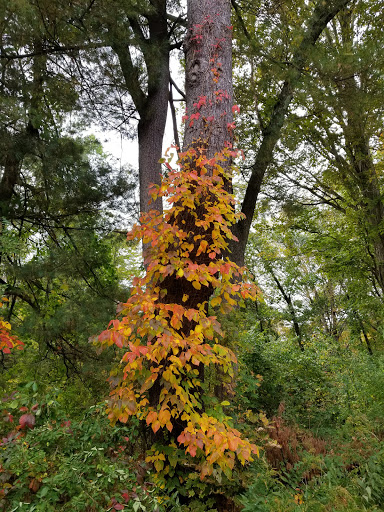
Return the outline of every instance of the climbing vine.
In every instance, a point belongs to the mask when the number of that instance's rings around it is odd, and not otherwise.
[[[212,309],[224,314],[246,299],[255,299],[256,287],[246,281],[246,271],[224,257],[230,240],[234,238],[230,228],[241,214],[235,212],[235,199],[224,184],[232,178],[221,164],[237,154],[232,148],[226,148],[208,161],[204,155],[204,148],[193,148],[180,155],[179,166],[174,170],[167,161],[168,175],[164,178],[161,187],[152,188],[152,199],[162,196],[170,206],[162,216],[153,211],[142,215],[140,224],[136,225],[128,235],[129,240],[138,239],[149,245],[145,258],[146,274],[141,278],[135,278],[130,298],[120,307],[119,318],[111,321],[107,330],[100,334],[98,341],[104,346],[115,345],[126,350],[121,361],[121,371],[110,377],[112,389],[109,406],[109,417],[112,422],[127,422],[130,416],[135,416],[151,427],[154,433],[166,430],[172,446],[181,445],[190,456],[197,459],[201,478],[212,473],[215,463],[226,473],[234,467],[236,455],[241,463],[251,460],[257,448],[241,437],[240,432],[230,426],[230,418],[224,415],[221,406],[209,414],[205,410],[202,368],[217,364],[223,373],[233,377],[233,364],[237,361],[234,352],[219,343],[223,333],[216,315],[209,315],[208,300]],[[167,462],[163,450],[154,450],[147,460],[155,463],[157,470],[172,471],[172,453]],[[170,290],[167,286],[171,281],[178,290]],[[169,299],[177,293],[177,301]]]
[[[229,259],[229,243],[235,240],[231,229],[243,215],[237,212],[231,185],[233,169],[232,161],[240,152],[234,148],[234,129],[233,114],[239,111],[237,104],[232,107],[230,6],[228,2],[207,2],[198,7],[194,2],[188,2],[189,25],[186,38],[186,103],[184,148],[175,167],[171,165],[172,157],[163,159],[166,171],[160,186],[152,186],[151,197],[155,203],[160,197],[165,207],[163,214],[155,210],[142,214],[140,221],[128,235],[128,240],[142,240],[144,252],[145,277],[134,279],[130,298],[119,309],[119,315],[99,337],[98,341],[103,347],[114,345],[124,350],[119,368],[109,377],[112,388],[109,405],[109,417],[112,422],[126,422],[133,416],[146,423],[153,433],[147,461],[154,464],[159,478],[173,477],[179,462],[198,471],[201,479],[218,471],[230,475],[237,459],[244,465],[258,450],[235,429],[223,409],[227,402],[211,407],[204,376],[208,367],[215,367],[220,378],[233,378],[236,358],[233,352],[222,344],[223,333],[218,317],[241,305],[244,300],[256,298],[257,288],[247,280],[247,272]]]

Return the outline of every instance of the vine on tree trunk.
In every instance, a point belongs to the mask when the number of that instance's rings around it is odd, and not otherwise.
[[[121,372],[109,378],[113,387],[109,407],[109,416],[112,422],[127,422],[131,415],[146,421],[155,434],[159,429],[169,431],[170,446],[184,445],[185,453],[196,459],[202,477],[212,473],[215,463],[226,473],[234,467],[235,454],[242,464],[252,459],[252,453],[257,453],[257,448],[241,437],[240,432],[230,426],[230,418],[225,416],[220,405],[212,414],[206,414],[200,368],[215,364],[226,374],[233,377],[233,366],[237,359],[230,349],[220,344],[219,337],[223,334],[217,317],[208,314],[208,301],[223,314],[246,299],[255,299],[257,290],[253,284],[245,282],[245,270],[221,256],[228,250],[228,242],[234,238],[230,228],[242,214],[235,212],[234,196],[226,190],[225,182],[232,178],[221,165],[237,153],[228,147],[208,161],[204,156],[205,150],[192,148],[180,155],[179,168],[173,169],[167,162],[168,174],[161,186],[153,188],[152,197],[162,196],[172,206],[161,215],[154,211],[142,215],[140,224],[135,226],[128,235],[129,239],[138,239],[149,245],[146,256],[146,276],[134,280],[131,297],[121,306],[119,319],[112,320],[107,330],[100,334],[98,341],[105,346],[115,345],[127,349],[121,360]],[[164,453],[156,449],[148,458],[159,471],[172,472],[172,453],[164,460]],[[158,391],[156,404],[151,398],[151,389],[156,386]],[[169,278],[176,279],[177,289],[168,289]],[[171,437],[175,430],[177,437]]]
[[[236,240],[231,228],[243,217],[236,210],[234,197],[231,191],[233,160],[240,152],[233,147],[233,114],[240,110],[232,101],[230,4],[225,0],[216,1],[204,0],[198,9],[196,3],[188,2],[189,26],[185,44],[187,67],[187,111],[183,119],[186,123],[184,145],[176,169],[170,165],[172,158],[162,160],[168,170],[160,185],[153,185],[151,193],[153,202],[163,197],[164,212],[153,210],[142,214],[139,222],[128,235],[128,239],[141,240],[145,248],[145,277],[134,279],[131,297],[121,306],[119,319],[112,320],[107,330],[100,334],[98,341],[103,346],[115,345],[125,350],[120,367],[110,378],[112,388],[109,406],[109,417],[112,422],[127,422],[132,415],[147,423],[155,435],[155,441],[147,456],[147,461],[154,463],[159,481],[175,476],[179,462],[200,472],[200,478],[219,472],[230,475],[237,459],[244,465],[259,450],[231,426],[231,420],[222,409],[228,402],[209,408],[204,386],[204,369],[214,364],[221,375],[232,377],[236,357],[231,350],[219,342],[223,335],[218,317],[209,314],[209,306],[224,314],[247,299],[255,300],[258,289],[246,279],[246,271],[228,259],[230,242]]]

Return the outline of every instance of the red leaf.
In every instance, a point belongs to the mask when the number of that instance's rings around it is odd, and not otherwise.
[[[21,416],[19,420],[19,425],[20,425],[22,429],[30,428],[32,429],[35,425],[36,420],[34,415],[30,413],[29,413]]]
[[[41,486],[42,482],[41,480],[34,478],[30,481],[29,488],[33,493],[37,493],[37,492]]]
[[[124,499],[126,503],[127,502],[130,500],[131,496],[129,491],[127,490],[123,490],[121,495],[123,499]]]

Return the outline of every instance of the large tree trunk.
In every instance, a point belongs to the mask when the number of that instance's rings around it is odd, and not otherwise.
[[[232,101],[233,96],[232,79],[232,31],[230,25],[230,0],[188,0],[188,25],[184,48],[186,60],[186,108],[183,153],[188,153],[191,149],[197,152],[188,158],[188,171],[202,172],[198,162],[199,158],[203,157],[209,160],[228,147],[232,147],[233,136],[232,121]],[[200,303],[207,302],[213,291],[210,286],[202,286],[198,292],[187,279],[180,279],[173,273],[165,279],[164,286],[167,290],[166,301],[181,304],[183,295],[187,294],[189,298],[185,305],[191,308],[197,308]],[[194,213],[186,209],[177,221],[183,229],[191,230],[191,241],[195,246],[190,255],[191,262],[199,264],[208,264],[211,260],[206,253],[196,256],[200,242],[199,236],[209,240],[210,232],[201,227],[196,227],[196,221],[204,219],[205,209],[203,201]],[[232,161],[228,158],[219,162],[225,172],[230,166]],[[206,164],[207,173],[212,172],[212,165]]]
[[[188,30],[184,46],[186,61],[186,124],[183,147],[183,152],[192,147],[205,147],[205,156],[209,159],[226,147],[231,146],[233,140],[231,123],[232,119],[233,94],[232,77],[232,40],[230,0],[188,0]],[[228,159],[227,166],[231,164]]]

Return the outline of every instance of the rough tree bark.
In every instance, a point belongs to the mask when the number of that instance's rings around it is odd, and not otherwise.
[[[231,125],[233,117],[232,112],[233,91],[232,84],[232,29],[230,25],[230,0],[188,0],[188,24],[184,47],[186,62],[186,101],[185,130],[183,145],[183,154],[192,149],[198,150],[196,156],[191,158],[190,169],[195,169],[200,172],[197,161],[201,154],[208,160],[227,147],[232,147],[233,133]],[[191,308],[196,308],[198,304],[208,300],[213,290],[209,287],[204,286],[198,291],[192,287],[191,282],[185,279],[180,280],[173,274],[165,279],[163,284],[167,292],[166,301],[174,303],[182,303],[182,297],[186,294],[189,298],[185,305]],[[191,229],[191,236],[201,235],[205,237],[210,235],[203,229],[195,226],[196,219],[205,216],[204,203],[193,215],[186,210],[178,222]],[[196,255],[201,241],[190,240],[196,247],[191,253],[191,260],[198,264],[210,262],[207,254]],[[219,162],[223,169],[228,169],[231,163],[229,159]],[[210,173],[210,165],[205,166]]]
[[[188,30],[184,45],[186,62],[186,125],[183,146],[183,152],[194,146],[200,147],[204,146],[208,160],[226,147],[231,146],[233,138],[232,129],[227,127],[232,123],[233,90],[232,79],[232,34],[230,4],[229,0],[188,0]],[[225,165],[231,165],[229,161]]]

